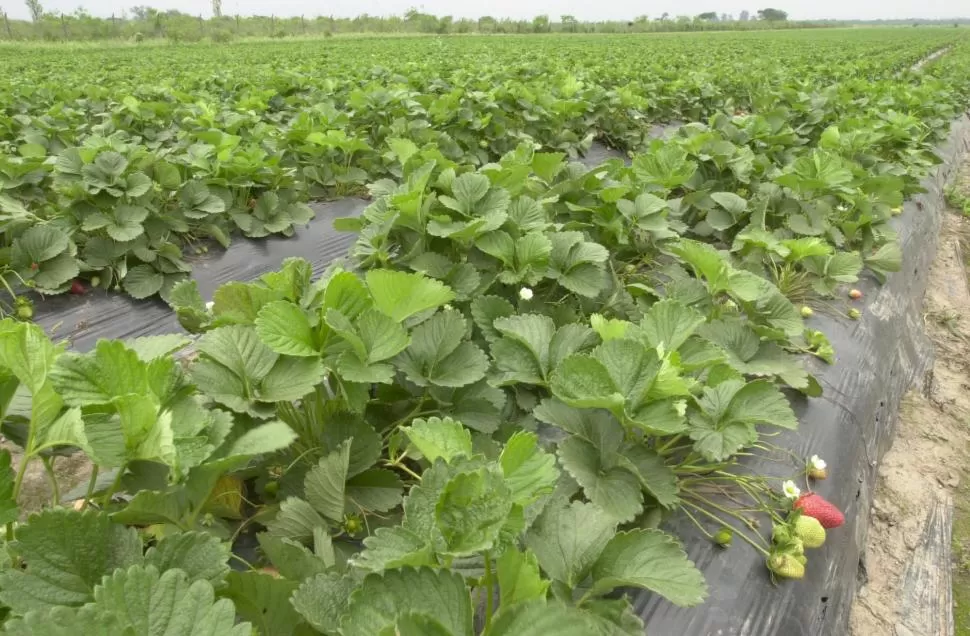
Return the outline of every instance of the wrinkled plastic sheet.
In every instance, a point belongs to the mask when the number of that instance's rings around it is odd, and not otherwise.
[[[921,309],[944,208],[944,185],[970,147],[970,117],[955,121],[948,140],[937,152],[944,161],[922,182],[926,192],[906,201],[903,214],[893,220],[904,254],[904,267],[883,286],[870,276],[856,284],[866,297],[859,322],[818,312],[807,324],[828,334],[838,356],[832,367],[812,358],[805,361],[825,390],[822,398],[793,397],[801,428],[770,438],[773,444],[791,450],[795,457],[821,456],[830,464],[830,478],[815,485],[816,491],[845,511],[846,525],[829,532],[825,547],[811,551],[804,581],[772,584],[762,556],[738,539],[729,550],[716,549],[686,518],[673,519],[665,527],[682,538],[690,557],[704,573],[710,587],[707,602],[694,608],[679,608],[648,592],[634,593],[632,600],[650,636],[839,636],[846,633],[857,584],[865,581],[864,555],[870,508],[878,463],[892,442],[902,396],[922,378],[933,358],[933,349],[922,328]],[[311,204],[317,216],[291,238],[236,239],[226,251],[216,250],[192,260],[193,276],[206,299],[224,282],[250,280],[278,268],[285,257],[306,257],[317,275],[335,261],[345,257],[356,235],[335,232],[332,225],[334,218],[359,215],[369,202],[361,198]],[[54,336],[66,339],[75,350],[88,351],[102,338],[122,339],[181,331],[172,311],[161,301],[137,301],[124,295],[96,290],[81,296],[62,295],[37,300],[35,320]],[[802,468],[783,455],[745,462],[752,473],[788,478]],[[591,167],[625,154],[595,144],[581,161]],[[671,126],[658,128],[657,137],[669,134]]]
[[[305,227],[297,227],[293,237],[276,236],[259,239],[235,238],[227,250],[213,249],[201,256],[185,258],[193,267],[191,275],[198,283],[202,296],[209,300],[218,287],[230,281],[248,281],[279,268],[282,261],[289,257],[303,257],[311,263],[315,274],[320,274],[331,263],[346,256],[356,235],[333,230],[333,220],[340,217],[359,215],[369,202],[362,199],[350,198],[324,203],[312,203],[316,217]],[[173,311],[161,300],[136,300],[124,294],[93,289],[83,295],[64,294],[35,299],[35,320],[53,337],[67,340],[73,349],[87,352],[101,339],[125,339],[142,336],[182,332]]]
[[[807,326],[826,332],[837,354],[835,366],[813,359],[806,364],[825,389],[820,398],[795,397],[794,406],[800,423],[798,432],[786,432],[770,439],[772,444],[791,450],[795,457],[804,458],[817,454],[829,463],[829,479],[814,484],[814,490],[845,512],[846,525],[829,531],[824,547],[810,551],[804,580],[772,584],[762,556],[738,539],[729,550],[719,550],[685,519],[674,520],[667,527],[684,539],[689,556],[704,573],[709,585],[709,599],[695,608],[678,608],[648,592],[635,595],[634,606],[652,636],[840,636],[847,633],[850,613],[857,586],[865,582],[865,549],[871,505],[879,461],[892,444],[902,397],[921,382],[933,359],[933,346],[924,333],[921,310],[930,268],[935,258],[941,221],[945,210],[944,186],[970,148],[970,118],[965,116],[953,123],[949,138],[937,151],[943,162],[921,183],[927,191],[906,201],[903,214],[893,220],[904,256],[902,271],[892,274],[884,286],[869,276],[855,285],[865,294],[861,320],[855,321],[817,311]],[[776,457],[745,462],[752,473],[789,478],[802,467],[780,453]],[[760,531],[771,532],[766,520]]]

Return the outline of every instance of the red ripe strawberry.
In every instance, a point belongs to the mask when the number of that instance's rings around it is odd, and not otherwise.
[[[72,294],[78,295],[82,295],[86,293],[86,289],[81,281],[76,278],[71,284],[69,291]]]
[[[839,509],[816,493],[811,492],[800,495],[793,505],[794,509],[801,509],[804,515],[817,519],[825,529],[835,528],[844,524],[844,516]]]

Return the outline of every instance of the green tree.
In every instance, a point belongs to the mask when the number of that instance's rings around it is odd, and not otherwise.
[[[478,28],[480,32],[485,33],[492,33],[496,31],[497,22],[494,17],[488,16],[481,16],[478,21]]]
[[[532,25],[533,31],[537,33],[541,33],[548,32],[550,23],[548,15],[540,15],[533,18]]]
[[[221,10],[222,0],[212,0],[212,7],[213,17],[218,18],[222,18],[222,8]]]
[[[563,31],[568,32],[576,32],[578,27],[578,21],[574,16],[570,15],[563,15],[560,17]]]
[[[786,21],[788,17],[787,12],[772,8],[766,8],[758,11],[758,15],[759,19],[770,22],[781,21]]]
[[[36,23],[40,21],[43,15],[43,8],[39,0],[26,0],[26,4],[31,15],[31,20]]]
[[[700,21],[711,21],[716,22],[718,19],[718,14],[715,12],[707,12],[696,15],[696,19]]]

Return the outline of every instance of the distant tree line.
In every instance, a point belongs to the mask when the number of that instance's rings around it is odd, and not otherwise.
[[[44,11],[40,0],[25,0],[31,15],[31,21],[9,19],[4,13],[0,33],[0,39],[23,40],[72,41],[119,39],[167,39],[175,41],[227,41],[238,38],[263,37],[323,36],[346,33],[435,34],[616,33],[679,31],[745,30],[833,26],[829,23],[790,21],[786,12],[771,8],[760,9],[753,15],[744,10],[737,16],[709,12],[693,16],[664,13],[659,16],[641,15],[630,21],[583,22],[571,15],[560,15],[557,20],[542,14],[530,20],[517,20],[487,16],[476,19],[437,16],[412,9],[402,16],[381,17],[364,14],[353,18],[326,17],[227,16],[223,13],[221,0],[212,0],[209,15],[193,15],[173,10],[163,11],[147,6],[138,6],[107,18],[95,17],[81,8],[72,13],[53,13]]]

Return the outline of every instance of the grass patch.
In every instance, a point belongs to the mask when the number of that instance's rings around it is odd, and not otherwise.
[[[965,467],[961,472],[961,485],[954,494],[954,514],[952,538],[952,548],[954,564],[953,575],[953,593],[955,632],[956,636],[970,636],[970,481],[970,471]]]

